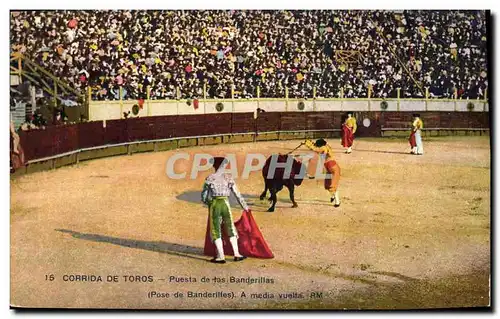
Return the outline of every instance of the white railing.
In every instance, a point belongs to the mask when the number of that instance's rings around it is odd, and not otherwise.
[[[286,99],[258,98],[254,99],[200,99],[198,108],[194,108],[193,101],[183,100],[145,100],[142,108],[137,114],[133,114],[133,107],[139,103],[135,100],[93,101],[89,102],[89,120],[106,120],[123,118],[124,112],[130,112],[129,117],[143,117],[148,116],[171,115],[207,114],[223,112],[254,112],[258,108],[271,112],[342,111],[421,111],[428,111],[489,112],[489,100],[435,99],[359,99],[329,99],[325,98],[307,99]],[[387,104],[385,109],[381,108],[384,100]],[[469,109],[468,105],[473,105],[473,109]]]

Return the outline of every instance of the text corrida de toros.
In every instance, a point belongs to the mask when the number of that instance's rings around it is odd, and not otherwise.
[[[107,275],[109,276],[105,276],[90,274],[64,274],[62,277],[63,281],[70,282],[101,282],[105,281],[110,282],[110,277],[113,277],[113,281],[134,282],[151,283],[154,279],[152,275],[147,276],[143,275],[131,275],[113,276]]]

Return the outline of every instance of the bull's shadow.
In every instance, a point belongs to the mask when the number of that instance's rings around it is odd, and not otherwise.
[[[267,200],[259,200],[260,193],[259,195],[242,194],[243,197],[252,211],[257,212],[266,212],[270,204]],[[186,191],[176,196],[176,199],[187,202],[201,205],[201,191],[193,190],[191,191]],[[332,206],[328,199],[324,201],[318,200],[313,201],[309,200],[297,200],[298,204],[303,204],[325,206]],[[276,207],[281,209],[284,208],[291,208],[292,201],[288,198],[280,198],[278,203]],[[231,194],[229,199],[230,205],[234,212],[242,209],[238,203],[236,198]],[[268,195],[269,198],[269,192]]]
[[[242,195],[250,208],[254,211],[261,211],[262,208],[267,208],[269,206],[266,201],[261,201],[257,195],[243,194]],[[176,196],[176,199],[187,202],[197,204],[202,204],[201,199],[201,191],[194,190],[192,191],[186,191]],[[229,202],[232,209],[237,211],[242,207],[239,205],[235,196],[231,194],[229,198]],[[262,211],[266,211],[264,209]]]
[[[201,260],[207,260],[204,256],[203,248],[184,245],[160,241],[146,241],[113,237],[96,234],[82,233],[65,229],[54,229],[57,231],[69,234],[73,237],[78,239],[82,239],[95,242],[107,243],[121,246],[131,248],[147,250],[162,253],[189,258]]]

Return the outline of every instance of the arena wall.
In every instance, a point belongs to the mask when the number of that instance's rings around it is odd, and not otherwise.
[[[26,167],[20,169],[15,175],[72,164],[85,160],[102,157],[148,151],[158,151],[191,146],[225,143],[248,142],[266,140],[296,139],[326,137],[339,137],[341,125],[345,112],[337,111],[306,111],[302,112],[265,112],[258,115],[254,112],[228,112],[201,114],[167,115],[98,121],[60,126],[50,126],[43,130],[21,131],[19,134],[27,163]],[[455,134],[460,131],[470,134],[489,134],[489,112],[465,112],[425,111],[420,113],[424,123],[424,134]],[[412,112],[358,111],[353,112],[358,121],[357,137],[373,137],[384,136],[399,132],[403,135],[408,135],[412,118]]]
[[[483,100],[445,100],[391,99],[385,100],[379,99],[261,99],[226,99],[212,100],[199,100],[199,106],[195,109],[192,101],[182,100],[146,100],[142,108],[137,115],[130,113],[129,117],[138,117],[168,115],[178,115],[235,112],[254,112],[258,107],[268,112],[298,112],[321,111],[382,111],[381,102],[386,100],[387,108],[383,111],[448,111],[471,112],[467,107],[468,103],[474,104],[473,112],[480,112],[489,111],[488,102]],[[139,102],[127,100],[128,101],[91,101],[89,107],[89,116],[90,120],[122,119],[124,112],[132,111],[132,107]],[[222,103],[223,108],[220,112],[216,108],[217,103]],[[304,102],[304,109],[299,109],[299,102]]]
[[[177,110],[178,104],[176,103],[166,103],[163,101],[159,101],[153,100],[151,101],[147,101],[148,107],[150,111],[150,116],[172,115],[177,115],[179,112],[178,108]]]
[[[316,107],[316,111],[341,111],[343,110],[342,105],[342,101],[340,100],[316,100],[315,103]]]
[[[421,112],[426,110],[426,103],[425,101],[413,100],[401,100],[399,104],[399,109],[402,111],[412,111]],[[442,102],[437,102],[440,103]]]

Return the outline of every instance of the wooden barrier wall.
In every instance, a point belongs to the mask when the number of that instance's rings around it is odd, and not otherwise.
[[[19,133],[27,161],[48,157],[84,148],[124,143],[136,141],[154,140],[194,136],[258,132],[330,130],[339,129],[345,112],[266,112],[258,115],[255,120],[253,113],[225,113],[198,115],[182,115],[158,116],[117,120],[99,121],[53,127],[48,127],[44,130],[37,130]],[[357,137],[372,136],[381,136],[381,128],[410,128],[412,117],[412,112],[367,112],[363,111],[354,113],[358,123]],[[420,113],[424,123],[424,128],[489,128],[489,112],[445,112],[433,111]],[[364,119],[370,119],[370,126],[366,127],[362,124]]]

